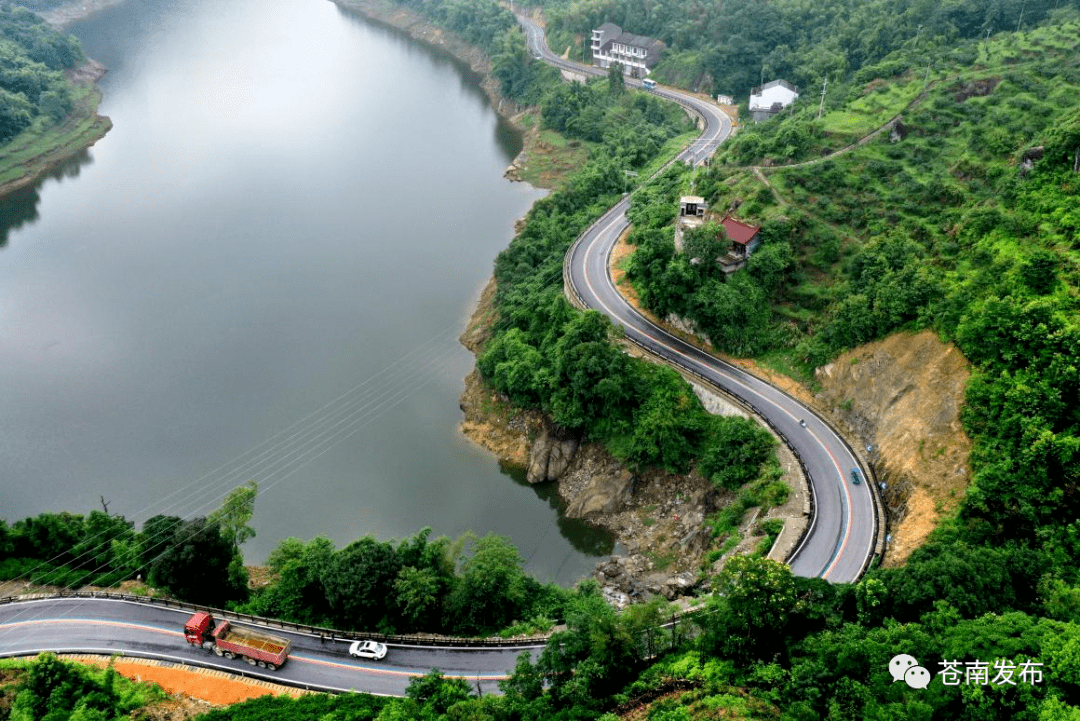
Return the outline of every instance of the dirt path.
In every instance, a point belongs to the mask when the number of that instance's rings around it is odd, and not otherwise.
[[[154,682],[171,694],[179,694],[203,703],[192,704],[202,712],[208,710],[210,706],[229,705],[265,695],[286,695],[297,697],[309,692],[285,686],[254,680],[241,679],[226,672],[145,659],[116,659],[113,664],[117,672],[136,682]],[[93,655],[66,655],[62,658],[104,668],[109,662],[109,658]]]

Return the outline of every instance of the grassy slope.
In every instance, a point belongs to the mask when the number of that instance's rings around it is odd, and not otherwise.
[[[100,139],[111,127],[111,122],[107,117],[99,116],[96,112],[101,99],[101,92],[89,82],[73,83],[74,109],[62,123],[47,128],[42,119],[38,119],[32,126],[14,138],[0,149],[0,195],[31,182],[55,164]]]
[[[794,228],[793,246],[801,273],[773,307],[777,317],[795,323],[803,333],[819,328],[842,287],[844,263],[869,239],[899,227],[922,236],[933,262],[944,270],[951,282],[964,283],[969,263],[954,239],[972,208],[992,206],[1008,214],[996,197],[994,179],[1017,171],[1015,154],[1035,144],[1048,118],[1075,104],[1080,94],[1079,62],[1071,45],[1080,29],[1075,23],[996,37],[979,44],[975,61],[969,65],[952,65],[925,73],[915,69],[897,77],[875,80],[864,87],[861,95],[812,122],[815,146],[805,155],[815,159],[796,164],[718,169],[716,207],[726,207],[735,200],[743,201],[739,214],[755,221],[789,220]],[[799,379],[808,379],[810,368],[787,349],[775,349],[762,358],[770,367]],[[901,142],[889,143],[887,132],[845,152],[836,153],[899,115],[908,134]],[[1024,257],[1028,244],[1014,238],[998,238],[987,250],[997,256]],[[1076,268],[1080,257],[1060,246],[1054,250],[1066,258],[1066,267]],[[1064,277],[1063,293],[1076,293],[1077,277]],[[836,154],[817,160],[830,150]],[[990,95],[979,95],[992,85]]]

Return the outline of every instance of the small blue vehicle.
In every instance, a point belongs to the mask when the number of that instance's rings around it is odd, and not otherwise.
[[[851,468],[851,474],[852,480],[855,485],[861,484],[861,476],[860,472],[858,468]]]

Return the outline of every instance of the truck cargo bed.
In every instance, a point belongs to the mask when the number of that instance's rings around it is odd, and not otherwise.
[[[234,627],[230,627],[229,631],[219,639],[224,642],[257,650],[276,656],[280,655],[290,644],[287,640],[255,631]]]

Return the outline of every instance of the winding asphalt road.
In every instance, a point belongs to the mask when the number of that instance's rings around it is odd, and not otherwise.
[[[319,690],[336,691],[356,690],[381,695],[403,696],[410,679],[437,667],[446,675],[464,677],[474,689],[478,683],[484,693],[499,693],[497,682],[511,673],[519,653],[530,649],[536,656],[543,646],[504,648],[457,648],[390,645],[388,655],[381,662],[354,659],[346,653],[350,639],[333,641],[310,635],[271,629],[272,633],[291,639],[293,644],[289,659],[280,670],[272,672],[249,666],[240,659],[228,660],[188,645],[183,637],[183,625],[192,612],[126,601],[82,598],[55,598],[0,605],[0,657],[35,654],[41,651],[114,654],[146,657],[211,668],[273,682]]]
[[[34,654],[43,651],[82,653],[122,653],[202,666],[276,682],[329,691],[355,690],[388,695],[402,695],[410,679],[436,667],[448,675],[463,677],[486,692],[497,692],[497,682],[511,673],[519,654],[528,648],[453,648],[392,645],[387,658],[380,662],[357,661],[346,655],[348,641],[324,640],[311,635],[272,630],[293,640],[293,652],[284,667],[275,672],[252,669],[239,660],[229,661],[186,645],[181,628],[191,612],[126,601],[78,598],[61,598],[0,604],[0,657]],[[789,560],[794,573],[841,582],[856,581],[875,549],[877,521],[868,483],[851,484],[851,469],[860,466],[856,457],[839,436],[818,416],[778,389],[663,332],[626,303],[608,274],[609,258],[616,241],[628,225],[625,213],[631,201],[629,195],[611,209],[576,242],[567,255],[568,283],[581,302],[604,313],[625,330],[627,338],[653,354],[719,386],[753,407],[786,437],[805,465],[812,485],[816,511],[807,535]],[[663,87],[650,92],[687,107],[703,119],[704,132],[677,160],[696,164],[707,158],[731,132],[730,119],[712,103]],[[603,75],[606,71],[557,58],[546,46],[542,29],[520,16],[532,52],[555,66],[581,74]]]
[[[742,370],[708,354],[661,330],[628,304],[609,274],[609,259],[616,242],[629,224],[625,214],[632,199],[626,196],[578,239],[569,251],[565,265],[569,287],[583,305],[602,312],[625,330],[627,339],[660,358],[710,382],[752,406],[785,436],[803,463],[812,486],[815,511],[807,534],[788,561],[796,575],[822,578],[836,582],[857,581],[877,547],[878,521],[867,474],[852,450],[824,420],[789,395]],[[677,159],[698,165],[731,133],[731,120],[712,102],[659,86],[649,92],[689,107],[704,120],[704,132]],[[543,30],[527,17],[517,16],[527,35],[530,52],[559,68],[581,74],[606,75],[606,71],[556,57],[546,45]],[[862,483],[852,483],[852,469],[858,468]],[[627,80],[638,87],[641,81]]]

